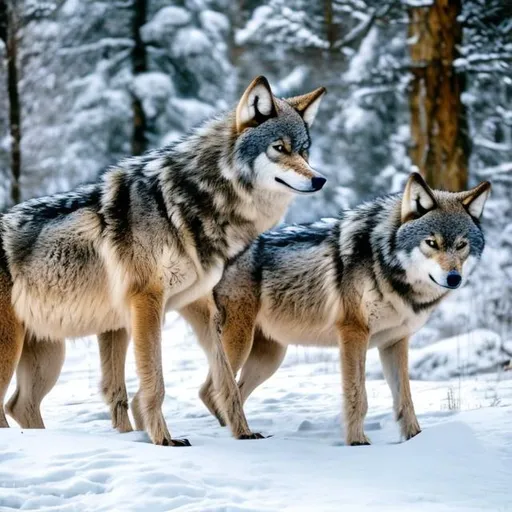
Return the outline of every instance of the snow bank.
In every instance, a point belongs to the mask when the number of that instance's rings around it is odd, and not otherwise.
[[[130,441],[128,436],[107,437],[58,431],[4,431],[0,440],[0,502],[2,510],[23,509],[51,510],[198,511],[308,511],[313,510],[388,511],[464,511],[505,510],[510,498],[509,487],[512,472],[478,441],[471,429],[462,422],[452,422],[429,429],[408,443],[355,448],[327,445],[317,441],[313,432],[307,443],[277,438],[249,442],[193,436],[195,447],[187,449],[171,449]]]
[[[68,344],[66,361],[59,383],[42,405],[47,431],[0,429],[0,511],[19,509],[47,511],[162,511],[179,510],[183,512],[294,511],[456,512],[508,510],[512,477],[512,381],[468,380],[459,388],[460,402],[480,409],[455,415],[443,405],[449,383],[413,382],[412,391],[423,432],[407,443],[397,444],[398,434],[391,407],[391,395],[383,380],[367,382],[369,409],[365,427],[374,445],[366,447],[345,447],[340,422],[340,378],[337,363],[300,361],[282,368],[250,397],[245,407],[252,429],[275,436],[266,440],[238,441],[231,438],[228,430],[219,426],[196,396],[207,370],[205,358],[184,322],[171,314],[164,334],[163,354],[166,395],[163,412],[175,437],[189,437],[193,447],[180,449],[152,446],[144,433],[119,434],[111,429],[107,410],[98,393],[99,363],[97,341],[90,339]],[[126,378],[131,397],[137,389],[133,352],[129,351]],[[491,387],[503,407],[485,407]],[[493,341],[492,334],[474,337]],[[447,339],[446,346],[457,344]]]
[[[410,374],[412,379],[429,380],[445,380],[463,375],[472,375],[494,371],[500,368],[510,357],[505,354],[502,347],[512,352],[512,339],[503,342],[501,337],[496,333],[489,330],[480,329],[449,338],[417,350],[411,350],[410,361]]]

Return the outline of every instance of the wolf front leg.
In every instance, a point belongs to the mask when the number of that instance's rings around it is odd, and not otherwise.
[[[352,446],[369,445],[370,441],[364,433],[364,421],[368,407],[365,383],[365,364],[369,338],[369,333],[366,326],[356,323],[349,323],[345,321],[338,326],[340,349],[343,394],[346,435],[346,444]]]
[[[162,366],[161,339],[161,326],[163,318],[163,294],[159,291],[146,291],[134,295],[131,299],[132,330],[137,371],[140,382],[140,387],[136,398],[134,416],[141,418],[145,429],[154,444],[177,446],[190,446],[189,440],[180,440],[172,439],[165,422],[162,411],[165,390]]]
[[[45,428],[40,409],[42,400],[54,387],[60,375],[65,358],[65,340],[59,340],[51,341],[39,340],[34,336],[26,334],[24,342],[22,352],[16,371],[16,389],[6,406],[6,412],[23,428]]]
[[[124,329],[120,329],[115,331],[110,331],[103,333],[98,336],[99,348],[101,364],[101,382],[100,386],[103,397],[110,409],[112,425],[117,430],[122,433],[133,431],[128,414],[128,398],[125,381],[125,366],[127,349],[129,344],[129,337],[128,332]]]
[[[12,285],[10,277],[0,268],[0,375],[0,427],[9,427],[4,411],[4,400],[6,392],[18,363],[22,351],[24,336],[24,329],[22,324],[17,318],[11,301]]]
[[[408,358],[409,338],[402,338],[397,342],[390,346],[379,349],[379,352],[384,375],[392,393],[396,420],[400,423],[401,433],[403,437],[407,440],[421,432],[421,430],[416,416],[412,399],[408,370]]]
[[[226,421],[229,425],[234,436],[238,439],[260,439],[264,437],[260,434],[251,432],[248,425],[243,408],[243,405],[239,388],[235,380],[235,376],[225,351],[222,340],[222,330],[223,324],[220,312],[216,311],[212,314],[212,327],[213,343],[212,352],[209,358],[212,381],[217,394],[217,403]]]

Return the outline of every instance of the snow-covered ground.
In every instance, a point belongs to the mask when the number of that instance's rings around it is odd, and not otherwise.
[[[192,448],[153,447],[143,433],[118,434],[111,429],[106,409],[96,389],[99,376],[97,348],[93,339],[68,343],[68,356],[60,381],[43,405],[47,431],[11,429],[0,431],[0,510],[103,511],[335,511],[512,511],[512,381],[504,375],[493,374],[442,381],[413,381],[414,403],[424,432],[409,442],[398,444],[399,435],[392,417],[390,392],[382,380],[368,380],[369,411],[366,426],[374,445],[361,447],[344,447],[340,425],[340,378],[335,355],[309,349],[292,348],[281,370],[250,397],[246,410],[252,429],[274,436],[266,440],[238,441],[231,438],[227,429],[219,427],[197,398],[197,391],[206,373],[205,358],[182,321],[169,317],[164,341],[164,363],[167,393],[163,412],[175,437],[189,437]],[[128,371],[128,389],[132,394],[138,386],[131,353]],[[375,354],[369,356],[369,366],[374,364]],[[448,351],[451,341],[443,347]]]

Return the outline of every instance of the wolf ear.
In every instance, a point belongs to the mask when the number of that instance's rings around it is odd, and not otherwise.
[[[236,128],[238,133],[249,127],[257,126],[270,118],[277,116],[277,111],[270,85],[265,77],[259,76],[252,81],[242,96],[238,104],[236,111]]]
[[[484,207],[490,193],[491,188],[491,184],[486,181],[481,183],[474,188],[466,192],[462,201],[462,203],[472,217],[479,219],[483,212]]]
[[[437,207],[437,204],[432,191],[419,173],[413,172],[410,176],[406,184],[402,199],[401,216],[402,223],[418,218]]]
[[[285,99],[301,116],[309,128],[312,125],[317,114],[321,102],[326,92],[325,87],[320,87],[309,93],[302,95]]]

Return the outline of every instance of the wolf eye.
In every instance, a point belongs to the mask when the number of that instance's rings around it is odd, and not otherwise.
[[[461,243],[460,241],[458,245],[457,243],[456,250],[460,250],[464,249],[467,245],[467,242],[465,241],[461,241]]]
[[[286,148],[282,144],[278,144],[273,146],[273,148],[277,151],[281,153],[286,153]]]
[[[426,239],[425,242],[428,246],[434,249],[438,249],[439,247],[436,241],[432,239]]]

